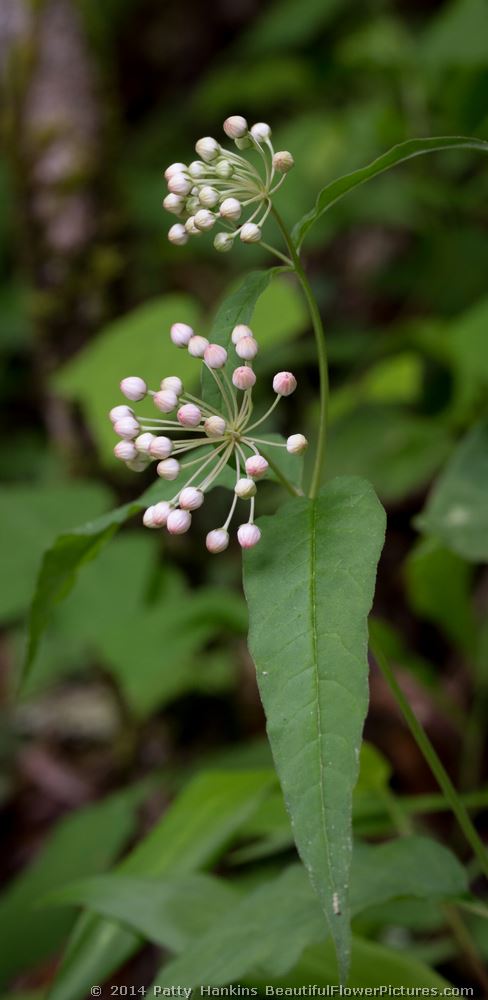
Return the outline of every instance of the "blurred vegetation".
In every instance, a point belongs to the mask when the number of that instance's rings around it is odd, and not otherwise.
[[[140,495],[152,479],[128,473],[113,460],[107,410],[118,401],[118,382],[124,374],[191,376],[185,352],[169,352],[167,330],[178,318],[206,331],[216,308],[244,271],[272,263],[262,248],[246,246],[219,257],[207,237],[176,250],[164,237],[172,219],[161,210],[164,166],[189,156],[199,135],[216,134],[228,113],[271,122],[276,148],[292,149],[296,164],[276,202],[290,225],[309,209],[322,185],[413,135],[488,135],[488,8],[484,0],[365,0],[294,0],[159,4],[154,0],[6,0],[0,14],[3,152],[0,157],[0,338],[4,433],[0,444],[2,580],[0,586],[2,690],[1,793],[4,894],[0,897],[1,981],[4,991],[42,991],[51,982],[80,904],[101,897],[94,912],[118,918],[98,878],[151,828],[162,844],[158,862],[124,861],[146,903],[134,906],[123,983],[149,983],[159,965],[156,944],[201,966],[193,937],[216,934],[230,904],[241,929],[248,911],[259,913],[262,884],[275,879],[276,905],[301,893],[288,822],[272,777],[252,665],[245,647],[246,613],[240,587],[240,554],[235,550],[209,561],[202,541],[227,503],[220,490],[199,514],[191,537],[161,540],[132,519],[91,564],[84,566],[69,597],[55,609],[21,702],[14,698],[26,642],[25,627],[42,555],[62,533]],[[371,480],[388,510],[389,532],[379,574],[375,626],[440,754],[484,829],[488,803],[485,738],[488,691],[488,463],[488,171],[484,156],[454,150],[415,160],[359,190],[329,211],[315,227],[306,246],[306,265],[327,324],[333,383],[328,476],[355,472]],[[367,885],[357,911],[352,983],[369,984],[372,969],[383,963],[383,982],[475,982],[488,948],[487,924],[478,913],[465,918],[480,957],[472,956],[438,900],[467,893],[478,873],[460,874],[452,854],[446,868],[448,885],[425,893],[407,881],[383,896]],[[469,861],[379,674],[373,671],[366,748],[355,807],[355,833],[375,841],[394,831],[433,834]],[[258,369],[267,376],[278,366],[296,371],[300,388],[275,431],[303,431],[312,439],[317,416],[317,374],[306,314],[296,287],[281,279],[265,291],[253,324],[263,344]],[[262,953],[249,942],[248,965],[224,973],[251,982],[332,982],[331,960],[318,954],[312,914],[302,946],[281,936]],[[168,871],[184,875],[193,924],[152,934],[143,921],[151,876],[161,876]],[[189,845],[163,861],[173,827],[167,804],[182,787],[177,803]],[[89,964],[71,987],[65,959],[57,990],[64,997],[84,996],[91,981]],[[44,895],[93,875],[60,906],[37,908]],[[201,803],[214,793],[217,801],[209,827],[191,829]],[[211,783],[215,767],[235,792],[234,806]],[[273,509],[281,495],[272,483],[263,492],[263,508]],[[219,884],[197,873],[219,861]],[[370,865],[358,853],[358,886]],[[294,968],[277,960],[289,948]],[[153,943],[138,950],[141,934]]]

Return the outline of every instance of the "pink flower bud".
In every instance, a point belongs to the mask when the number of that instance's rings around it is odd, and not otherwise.
[[[192,185],[192,181],[182,173],[173,173],[168,181],[168,186],[169,192],[181,196],[186,196],[190,192]]]
[[[306,438],[303,434],[294,434],[287,438],[286,447],[288,453],[298,455],[303,453],[308,448],[308,442]]]
[[[120,405],[112,408],[109,413],[109,417],[112,423],[114,424],[120,419],[134,415],[134,411],[129,407],[125,405]]]
[[[169,515],[172,509],[171,505],[166,501],[160,501],[153,506],[153,518],[154,526],[161,527],[165,526]]]
[[[210,437],[220,437],[224,435],[227,427],[226,422],[223,418],[217,415],[212,415],[205,420],[204,427],[206,434]]]
[[[165,389],[157,392],[153,397],[153,401],[158,410],[166,414],[171,413],[176,407],[178,403],[178,398],[175,392],[169,389]]]
[[[195,510],[202,506],[204,499],[204,495],[201,490],[191,487],[185,487],[182,491],[179,497],[179,504],[181,508],[191,511]]]
[[[129,416],[130,417],[124,417],[116,422],[114,425],[114,430],[116,434],[122,438],[129,440],[136,438],[140,431],[140,426],[137,420],[133,417]]]
[[[143,399],[147,392],[147,386],[144,380],[139,377],[134,376],[124,378],[119,385],[124,396],[132,401],[139,401]]]
[[[168,532],[176,535],[183,534],[188,531],[191,525],[191,512],[177,508],[170,512],[167,518],[166,525]]]
[[[183,172],[187,169],[186,165],[180,162],[175,162],[167,167],[164,172],[164,176],[167,181],[175,174],[178,174]]]
[[[200,179],[206,176],[207,172],[206,164],[200,161],[196,160],[190,163],[188,169],[191,177],[195,179]]]
[[[168,234],[168,240],[173,244],[179,246],[185,245],[188,241],[189,235],[183,224],[178,223],[169,228]]]
[[[138,451],[144,453],[149,453],[150,448],[151,444],[154,439],[154,435],[150,432],[146,432],[139,435],[135,440],[135,445]]]
[[[191,338],[193,337],[194,333],[193,329],[188,324],[178,322],[171,325],[170,336],[174,345],[181,348],[187,347]]]
[[[170,390],[175,393],[176,396],[180,396],[183,391],[183,385],[182,380],[178,377],[174,376],[170,376],[165,378],[161,381],[161,390]]]
[[[233,140],[242,138],[247,135],[248,127],[246,119],[241,116],[230,116],[224,121],[223,128],[226,135]]]
[[[227,359],[227,351],[222,346],[215,344],[209,344],[204,353],[204,360],[208,367],[214,369],[219,369],[225,366]]]
[[[184,427],[190,427],[192,428],[198,426],[202,418],[202,415],[199,407],[192,403],[188,403],[180,407],[177,412],[177,421]]]
[[[242,242],[249,243],[255,243],[261,241],[261,229],[255,223],[245,223],[240,230],[240,238]]]
[[[225,199],[220,206],[220,215],[224,218],[232,221],[236,221],[240,218],[242,207],[238,199],[230,197]]]
[[[238,340],[249,337],[252,338],[253,334],[251,328],[244,324],[237,324],[233,329],[231,336],[232,343],[235,345],[240,341]]]
[[[156,525],[154,515],[155,507],[152,505],[146,509],[143,515],[143,523],[145,527],[150,528],[155,528],[159,525]]]
[[[294,165],[294,159],[292,155],[289,151],[277,151],[273,156],[273,168],[279,172],[284,173],[290,172]]]
[[[258,344],[254,337],[242,337],[237,343],[235,349],[238,356],[243,360],[250,361],[254,359],[258,352]]]
[[[210,531],[206,537],[206,546],[208,551],[213,554],[217,554],[223,552],[229,546],[229,533],[223,528],[219,528]]]
[[[218,156],[220,152],[220,147],[214,138],[206,136],[198,140],[195,145],[195,149],[202,161],[210,162]]]
[[[192,215],[186,220],[185,224],[185,228],[189,235],[198,236],[202,235],[202,231],[196,227],[195,222],[194,216]]]
[[[240,478],[235,485],[234,491],[237,496],[242,499],[249,499],[256,494],[257,488],[253,479],[247,478]]]
[[[238,529],[237,535],[240,546],[244,549],[252,548],[254,546],[258,543],[261,537],[260,529],[254,524],[248,523],[240,526]]]
[[[201,204],[206,208],[214,208],[218,203],[220,196],[217,190],[210,185],[203,185],[200,190],[198,198]]]
[[[297,382],[295,376],[289,372],[278,372],[273,379],[273,389],[278,395],[285,396],[291,395],[295,390],[297,386]]]
[[[203,336],[196,335],[191,338],[188,344],[188,350],[191,356],[198,358],[202,358],[206,349],[209,345],[209,341]]]
[[[214,226],[217,217],[214,213],[207,209],[201,209],[195,213],[194,219],[194,223],[197,228],[202,231],[208,231]]]
[[[180,464],[175,458],[168,458],[166,460],[160,461],[156,467],[157,475],[167,481],[173,481],[178,477],[180,470]]]
[[[235,369],[232,375],[232,381],[234,386],[239,389],[244,390],[250,389],[255,385],[256,377],[254,372],[250,366],[243,366]]]
[[[172,214],[179,215],[183,212],[184,206],[184,201],[183,197],[174,193],[170,193],[163,199],[163,206],[165,210]]]
[[[168,458],[171,453],[173,445],[171,439],[166,436],[156,436],[151,443],[149,450],[151,456],[156,459],[163,459]]]
[[[260,479],[265,475],[269,467],[268,463],[264,457],[260,455],[252,455],[246,460],[245,467],[247,474],[254,479]]]
[[[136,459],[138,454],[136,447],[132,441],[122,440],[115,445],[114,452],[116,458],[123,461],[128,461]]]

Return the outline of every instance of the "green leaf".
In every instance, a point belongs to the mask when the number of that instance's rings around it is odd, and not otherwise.
[[[46,892],[71,880],[103,871],[112,862],[132,833],[136,816],[136,807],[144,791],[143,786],[137,786],[121,793],[111,796],[102,803],[81,809],[59,822],[34,861],[5,890],[0,900],[0,933],[2,941],[2,956],[0,960],[0,986],[4,987],[12,977],[46,959],[58,949],[71,929],[75,918],[73,910],[58,910],[48,913],[37,908],[38,899]]]
[[[332,481],[314,501],[303,499],[292,501],[271,518],[262,519],[263,536],[260,545],[245,556],[245,587],[250,613],[250,648],[257,667],[258,682],[267,720],[268,734],[294,830],[297,847],[322,904],[334,940],[342,975],[347,971],[349,944],[349,913],[348,894],[351,847],[352,791],[357,778],[360,745],[368,698],[367,617],[372,602],[377,563],[384,540],[385,515],[369,483],[353,478]]]
[[[122,874],[156,878],[168,872],[175,875],[193,872],[212,864],[274,783],[275,775],[268,770],[255,772],[235,771],[225,773],[211,772],[200,774],[189,784],[152,831],[118,867]],[[81,1000],[92,984],[104,980],[136,951],[141,939],[131,931],[121,928],[119,924],[87,914],[79,921],[50,992],[50,1000]]]
[[[308,232],[314,224],[328,208],[358,186],[399,164],[420,155],[445,149],[474,149],[488,153],[488,142],[475,138],[459,136],[451,136],[408,140],[395,146],[368,165],[333,181],[326,185],[318,195],[314,209],[307,213],[295,227],[293,233],[295,244],[299,248]]]
[[[473,579],[473,566],[454,553],[444,548],[432,536],[420,540],[409,553],[405,566],[405,576],[408,598],[412,608],[419,617],[434,622],[458,646],[469,654],[474,653],[476,624],[471,601],[471,590]]]
[[[459,445],[436,482],[421,515],[416,520],[416,525],[421,531],[432,535],[450,550],[470,561],[488,561],[488,420],[473,427]]]

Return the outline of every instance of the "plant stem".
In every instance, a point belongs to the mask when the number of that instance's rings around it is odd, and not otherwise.
[[[302,490],[289,481],[272,459],[260,449],[260,454],[265,458],[276,477],[290,494],[296,497],[304,495]]]
[[[273,206],[273,213],[288,248],[293,265],[293,269],[301,286],[309,308],[316,341],[320,382],[320,406],[319,429],[316,454],[309,493],[309,499],[315,498],[319,490],[323,474],[325,459],[329,394],[329,383],[328,364],[325,334],[318,306],[314,295],[288,230],[280,215]]]
[[[466,838],[478,860],[482,871],[488,878],[488,855],[466,809],[427,734],[419,722],[397,681],[394,673],[388,661],[376,640],[370,638],[370,646],[376,661],[391,690],[409,728],[416,742],[439,785]]]

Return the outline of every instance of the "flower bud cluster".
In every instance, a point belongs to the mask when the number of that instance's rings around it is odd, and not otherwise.
[[[190,236],[197,236],[218,226],[223,227],[225,231],[216,232],[213,245],[218,252],[230,251],[237,237],[244,243],[256,243],[261,241],[263,225],[271,209],[273,196],[294,164],[293,155],[287,151],[274,151],[271,139],[272,132],[268,124],[259,122],[249,127],[245,118],[236,114],[226,119],[223,126],[225,135],[241,150],[246,149],[257,152],[260,158],[260,171],[245,157],[223,147],[212,136],[198,139],[195,148],[198,158],[188,164],[177,162],[167,167],[164,174],[169,189],[162,206],[180,220],[172,225],[168,233],[168,240],[178,246],[186,244]]]
[[[270,464],[259,446],[286,448],[290,454],[301,454],[308,445],[303,434],[294,434],[283,444],[255,437],[254,432],[268,417],[282,398],[294,392],[297,384],[292,372],[279,372],[273,378],[274,402],[261,418],[252,422],[252,390],[257,378],[251,364],[258,352],[258,344],[250,327],[241,323],[232,329],[230,351],[195,332],[188,324],[177,322],[171,327],[170,337],[174,345],[201,361],[217,385],[221,399],[220,410],[187,393],[180,378],[174,375],[163,378],[158,388],[150,389],[140,376],[125,377],[120,384],[121,392],[131,404],[149,396],[161,416],[141,417],[127,404],[117,405],[110,410],[109,417],[119,440],[114,449],[115,456],[134,471],[141,472],[155,462],[157,476],[166,481],[183,481],[171,499],[158,502],[148,507],[143,516],[144,526],[154,529],[165,527],[171,535],[185,534],[191,526],[193,512],[201,507],[208,492],[229,464],[236,473],[231,507],[225,523],[207,533],[206,544],[209,553],[220,553],[228,547],[230,537],[228,529],[239,501],[249,501],[248,519],[238,528],[237,537],[242,548],[251,548],[262,537],[254,519],[257,484],[269,472]],[[228,128],[240,129],[233,118]],[[192,469],[186,479],[186,469]]]

